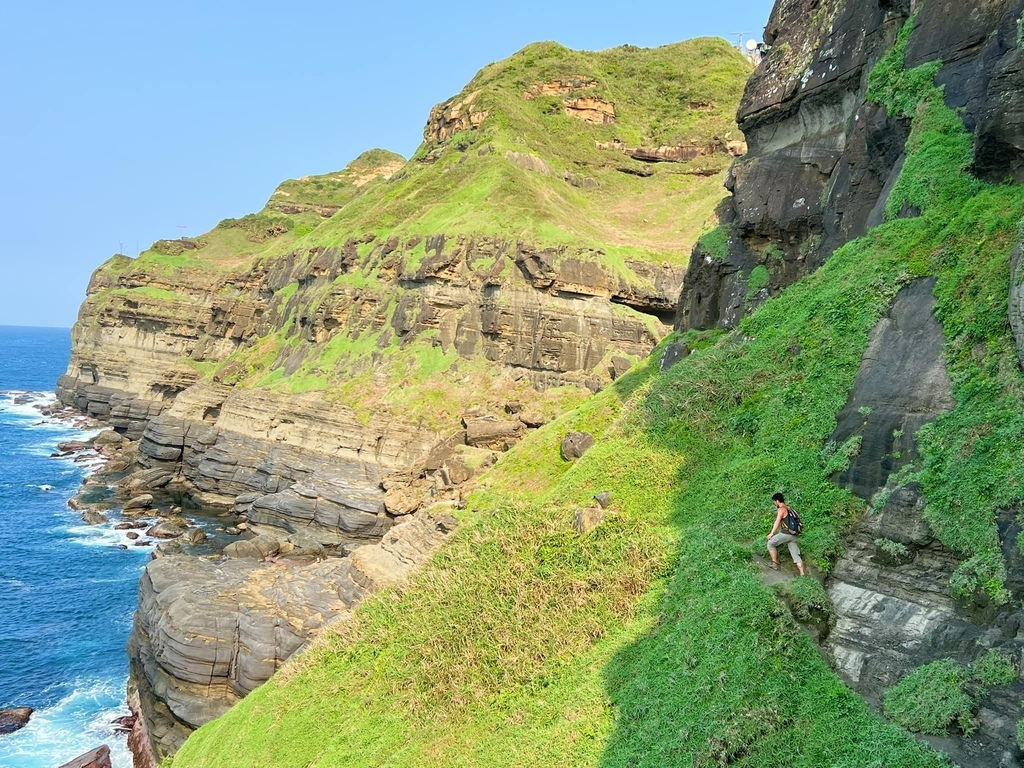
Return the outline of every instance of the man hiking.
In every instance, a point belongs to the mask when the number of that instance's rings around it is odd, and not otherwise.
[[[806,575],[797,540],[803,526],[798,514],[787,506],[782,493],[775,493],[772,498],[777,510],[776,519],[767,538],[767,546],[771,559],[770,567],[774,570],[779,570],[778,555],[778,545],[787,544],[793,560],[799,571],[800,575]]]

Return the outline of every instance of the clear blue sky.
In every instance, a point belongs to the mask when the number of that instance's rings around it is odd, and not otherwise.
[[[772,7],[771,0],[712,2],[519,2],[301,2],[57,2],[5,4],[0,46],[0,204],[5,215],[0,230],[0,325],[71,326],[93,270],[121,247],[131,256],[157,239],[201,234],[221,220],[260,209],[280,180],[339,169],[365,149],[380,146],[408,156],[417,148],[430,107],[457,93],[483,65],[507,57],[532,41],[554,40],[573,48],[596,50],[627,43],[648,47],[706,35],[759,37]]]

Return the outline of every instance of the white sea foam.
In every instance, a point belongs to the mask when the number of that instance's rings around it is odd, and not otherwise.
[[[34,712],[26,727],[0,740],[0,764],[8,768],[49,768],[64,763],[105,743],[110,749],[114,768],[131,768],[132,760],[123,734],[114,730],[113,718],[129,714],[124,698],[126,679],[105,680],[76,680],[72,693],[50,706]]]
[[[96,525],[82,524],[69,526],[64,529],[74,543],[85,546],[100,547],[125,546],[132,550],[149,553],[148,547],[138,546],[135,541],[127,537],[129,530],[119,530],[114,528],[114,523],[103,523]],[[144,537],[142,529],[134,531]],[[155,543],[147,540],[147,546]]]

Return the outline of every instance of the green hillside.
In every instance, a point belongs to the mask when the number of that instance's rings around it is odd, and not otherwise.
[[[772,520],[768,497],[781,487],[791,496],[807,522],[806,555],[825,570],[862,503],[830,482],[843,457],[823,449],[852,387],[871,330],[901,286],[916,276],[937,275],[937,300],[958,407],[922,433],[922,480],[932,525],[944,542],[969,558],[953,586],[964,592],[980,585],[997,601],[1006,599],[994,512],[1023,500],[1024,384],[1006,325],[1009,261],[1024,211],[1024,194],[1017,185],[987,186],[968,175],[972,140],[933,84],[936,64],[903,73],[906,35],[873,75],[872,95],[915,123],[902,176],[891,200],[897,211],[906,200],[924,211],[918,219],[894,219],[840,250],[822,269],[763,305],[734,335],[692,334],[686,340],[698,351],[662,374],[651,361],[505,454],[463,511],[455,539],[409,584],[366,601],[353,621],[324,637],[223,717],[198,730],[171,762],[174,768],[250,766],[823,766],[939,766],[947,763],[899,728],[885,723],[837,678],[750,561]],[[591,535],[579,537],[571,526],[573,511],[599,490],[612,491],[612,513]],[[598,435],[596,446],[573,465],[560,460],[557,445],[567,430],[581,428]],[[398,193],[389,200],[356,198],[355,205],[387,214],[393,227],[419,221]],[[822,600],[810,578],[793,582],[802,600]],[[569,230],[554,208],[538,214],[562,236]],[[451,211],[463,227],[496,213]],[[421,174],[460,163],[449,149]],[[520,194],[480,183],[489,195]],[[467,167],[490,156],[467,153]],[[684,120],[663,130],[684,131]]]
[[[317,390],[366,414],[393,407],[412,419],[441,424],[488,397],[495,384],[492,368],[483,359],[463,360],[429,333],[415,339],[398,339],[391,329],[398,304],[417,290],[418,270],[435,242],[480,244],[466,280],[475,290],[511,280],[516,244],[551,252],[555,270],[564,258],[595,266],[608,282],[654,288],[630,263],[685,266],[694,242],[715,219],[730,152],[743,151],[733,119],[750,65],[722,39],[700,39],[654,49],[626,46],[602,52],[576,52],[553,43],[536,44],[481,71],[463,92],[433,110],[423,142],[410,162],[383,150],[369,151],[339,172],[283,182],[261,212],[223,221],[210,232],[192,240],[160,241],[134,261],[117,256],[100,269],[96,282],[110,286],[94,294],[82,322],[103,322],[128,302],[164,320],[187,319],[190,304],[217,302],[229,313],[232,301],[253,302],[261,314],[257,334],[228,359],[204,357],[205,344],[180,365],[233,385],[298,393]],[[527,393],[525,381],[508,396],[529,395],[548,416],[560,413],[583,396],[577,392]],[[667,329],[652,316],[620,303],[613,310],[661,339]],[[345,270],[329,284],[313,279],[323,262],[345,258]],[[310,331],[307,321],[333,312],[332,327]],[[611,113],[572,112],[573,105],[599,103]]]

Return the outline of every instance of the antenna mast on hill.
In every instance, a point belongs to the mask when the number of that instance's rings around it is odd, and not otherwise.
[[[186,229],[186,225],[176,225],[179,230],[179,238],[182,239],[184,238],[184,230]]]
[[[732,33],[737,39],[736,46],[737,50],[743,51],[743,38],[749,33],[745,32],[740,32],[738,33]]]

